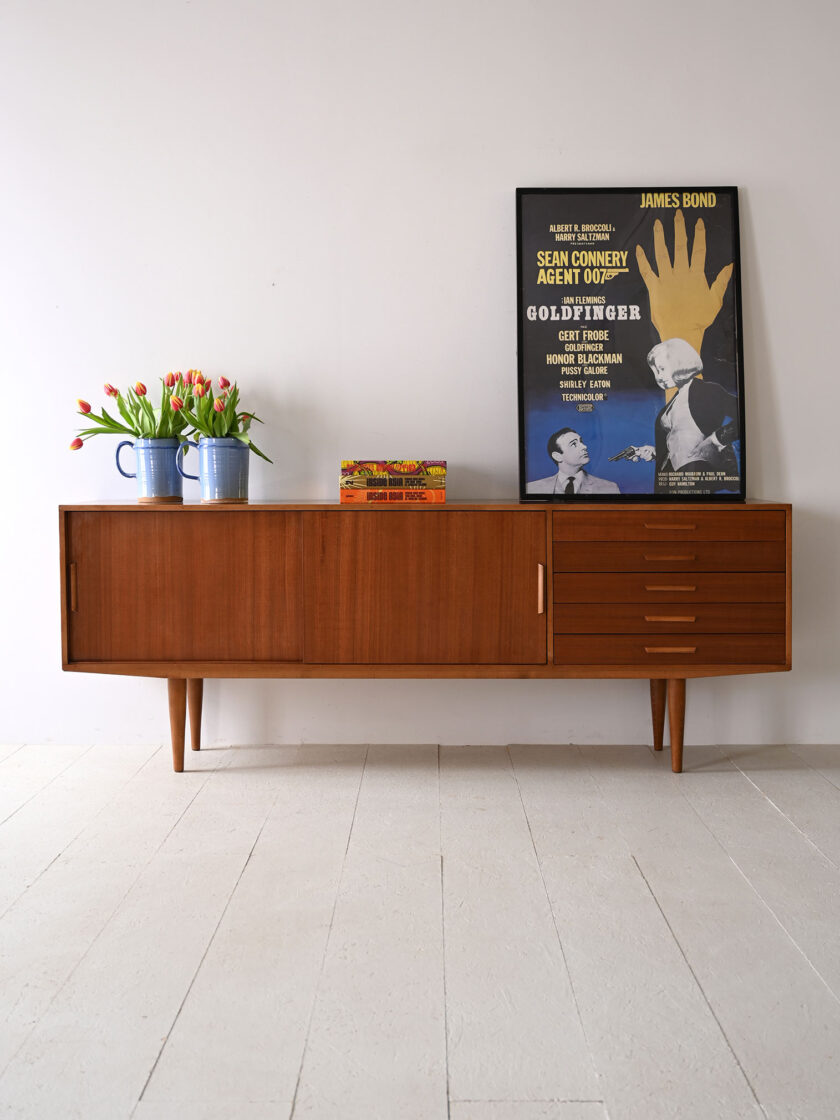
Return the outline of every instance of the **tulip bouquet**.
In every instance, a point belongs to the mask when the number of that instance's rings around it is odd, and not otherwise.
[[[204,378],[200,370],[189,370],[186,374],[169,372],[162,380],[161,404],[157,409],[149,402],[146,386],[139,381],[124,394],[108,382],[104,387],[106,395],[115,399],[121,420],[114,417],[104,408],[97,415],[88,402],[81,399],[77,401],[79,413],[93,425],[82,429],[70,445],[71,450],[81,449],[86,439],[99,434],[125,435],[148,439],[177,439],[182,443],[191,437],[233,437],[246,444],[250,450],[270,462],[251,440],[248,433],[252,421],[262,422],[253,413],[238,412],[239,392],[237,385],[224,377],[218,377],[218,394],[214,393],[211,380]]]
[[[182,412],[191,428],[190,435],[198,439],[202,436],[206,438],[234,438],[242,442],[253,452],[270,463],[272,461],[251,441],[249,430],[252,421],[262,422],[252,413],[238,411],[239,397],[238,385],[223,377],[218,377],[218,391],[213,391],[212,382],[203,378],[200,372],[196,372],[193,379],[191,396],[180,405]]]
[[[100,413],[95,413],[89,403],[81,399],[77,401],[79,414],[94,425],[81,430],[78,437],[71,442],[70,449],[79,450],[86,439],[98,434],[129,435],[137,438],[158,439],[178,438],[181,442],[187,438],[186,431],[188,423],[182,412],[184,402],[182,397],[178,397],[176,391],[184,380],[184,375],[170,372],[162,380],[161,406],[154,408],[148,399],[146,386],[139,381],[124,394],[108,382],[104,385],[106,396],[114,398],[121,420],[114,417],[103,407]],[[187,376],[192,379],[196,371],[191,371]]]

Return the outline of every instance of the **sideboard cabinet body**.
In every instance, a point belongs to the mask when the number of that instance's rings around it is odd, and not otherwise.
[[[63,667],[68,670],[167,677],[171,682],[219,677],[637,677],[651,679],[655,733],[658,686],[700,676],[781,671],[790,668],[791,507],[777,504],[543,506],[490,503],[387,509],[288,503],[238,506],[68,506],[61,509]]]

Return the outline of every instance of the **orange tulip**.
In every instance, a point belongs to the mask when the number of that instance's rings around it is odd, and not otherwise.
[[[77,450],[82,448],[83,444],[83,440],[77,436],[69,445],[69,449],[73,450]]]
[[[77,399],[77,403],[79,407],[79,411],[84,414],[87,414],[91,412],[91,405],[87,402],[81,399]]]
[[[147,391],[145,385],[138,381],[135,385],[134,390],[137,396],[141,397],[146,395]]]
[[[176,396],[172,396],[170,400],[171,407],[175,412],[179,411],[183,408],[184,402],[182,399]]]

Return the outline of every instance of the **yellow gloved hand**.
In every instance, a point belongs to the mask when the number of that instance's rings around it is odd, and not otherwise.
[[[658,275],[653,270],[641,245],[636,246],[637,264],[649,294],[652,321],[662,341],[672,338],[684,338],[699,354],[705,331],[713,322],[720,310],[734,266],[731,262],[721,270],[710,287],[705,276],[706,236],[704,221],[698,218],[695,226],[693,249],[689,264],[685,219],[681,210],[677,210],[674,217],[674,257],[672,265],[666,244],[662,222],[657,219],[654,225],[654,251]]]

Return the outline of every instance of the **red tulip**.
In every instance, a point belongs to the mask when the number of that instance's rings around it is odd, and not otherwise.
[[[214,400],[213,407],[215,411],[220,413],[224,411],[225,407],[225,402],[220,398]]]
[[[90,413],[91,409],[91,405],[87,402],[81,399],[77,399],[77,403],[79,407],[79,411],[84,414]]]
[[[251,418],[250,414],[245,413],[241,413],[241,420],[244,422],[250,421]]]
[[[145,385],[138,381],[135,385],[134,389],[137,396],[141,397],[146,395],[147,391]]]
[[[220,388],[225,389],[229,387],[230,383],[228,379],[223,376],[219,376],[219,382]]]
[[[164,380],[166,387],[174,387],[176,379],[173,372],[168,372]]]
[[[173,410],[177,412],[183,408],[184,402],[181,398],[173,395],[170,399],[170,403]]]
[[[83,444],[83,440],[77,436],[69,445],[69,449],[73,450],[77,450],[82,448]]]
[[[110,396],[117,397],[119,393],[119,390],[109,383],[105,383],[104,388],[106,395]]]
[[[189,370],[185,376],[184,379],[185,384],[191,385],[193,382],[193,371]]]
[[[194,394],[199,397],[203,397],[205,394],[205,387],[203,382],[196,382],[194,385]]]
[[[204,383],[205,379],[202,374],[200,370],[193,371],[194,379],[194,383],[197,384]]]

